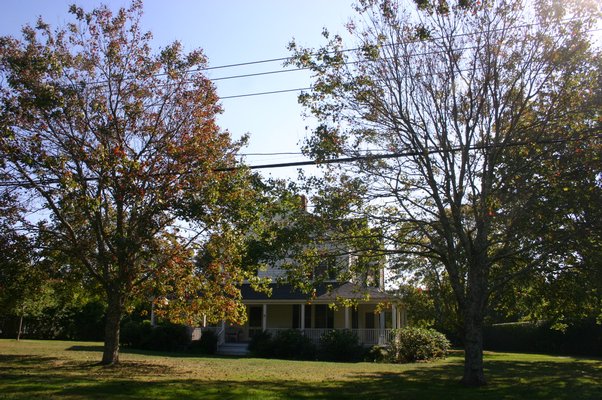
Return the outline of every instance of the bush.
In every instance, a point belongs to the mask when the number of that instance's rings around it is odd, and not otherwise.
[[[583,319],[574,321],[569,321],[569,325],[564,332],[553,329],[551,322],[522,322],[495,324],[484,329],[484,349],[496,351],[542,353],[593,356],[602,356],[602,326],[596,323],[595,319]]]
[[[393,330],[393,338],[388,344],[388,360],[391,362],[406,362],[427,361],[446,357],[451,344],[443,334],[432,329],[409,327]]]
[[[144,321],[140,322],[134,321],[126,321],[121,324],[120,333],[120,341],[123,346],[140,349],[145,348],[145,343],[150,336],[152,328],[150,321]]]
[[[272,337],[270,333],[266,331],[262,331],[257,333],[253,335],[248,346],[249,353],[253,356],[258,357],[267,358],[272,357]]]
[[[301,331],[291,329],[277,332],[273,337],[269,332],[262,332],[253,336],[248,348],[250,353],[255,357],[288,359],[303,360],[314,360],[316,352],[315,346],[310,339],[303,335]]]
[[[182,351],[186,350],[190,342],[190,337],[186,327],[182,325],[172,324],[166,324],[152,327],[149,321],[137,322],[132,321],[122,324],[120,335],[121,343],[126,346],[133,348],[145,350],[168,351]]]
[[[206,330],[208,331],[203,331],[199,340],[192,341],[189,346],[189,351],[196,354],[205,354],[210,355],[214,354],[217,350],[218,338],[215,332],[210,330]]]
[[[319,353],[319,358],[326,361],[348,362],[359,361],[363,359],[365,351],[354,331],[346,330],[332,330],[324,333],[320,338]]]
[[[308,360],[315,360],[316,348],[312,341],[299,330],[291,329],[280,331],[276,334],[271,341],[273,357],[285,359]]]
[[[365,361],[370,362],[386,362],[389,358],[389,352],[387,347],[379,345],[374,345],[367,351],[365,357]]]

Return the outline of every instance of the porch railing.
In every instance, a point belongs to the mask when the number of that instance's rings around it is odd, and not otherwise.
[[[360,342],[366,345],[374,345],[379,344],[381,345],[387,343],[392,337],[392,329],[348,329],[351,331],[356,333]],[[327,332],[334,329],[313,329],[298,329],[307,337],[311,339],[314,343],[318,343],[322,335]],[[274,335],[281,331],[291,330],[287,328],[268,328],[267,331],[273,335]]]

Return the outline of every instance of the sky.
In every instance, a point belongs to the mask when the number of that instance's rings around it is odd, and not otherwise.
[[[325,43],[321,33],[324,26],[334,33],[344,33],[344,25],[353,14],[352,0],[145,0],[144,4],[143,29],[153,32],[153,48],[157,50],[178,39],[187,51],[202,48],[209,61],[209,67],[214,67],[291,56],[286,47],[293,37],[300,46],[315,47]],[[298,91],[276,94],[225,99],[221,100],[224,111],[217,123],[237,138],[246,133],[250,133],[250,143],[243,153],[297,153],[313,122],[302,118],[302,108],[297,102]],[[34,24],[39,16],[53,27],[62,26],[72,21],[67,8],[74,3],[89,11],[101,4],[106,4],[113,10],[129,6],[129,0],[3,0],[0,18],[0,35],[20,36],[21,27],[26,24]],[[253,77],[219,80],[224,77],[282,70],[282,61],[213,70],[207,73],[209,78],[214,79],[220,98],[255,93],[308,87],[312,83],[306,71],[289,72]],[[268,164],[303,160],[301,155],[245,156],[247,164]],[[262,170],[262,175],[282,178],[296,176],[296,168]]]

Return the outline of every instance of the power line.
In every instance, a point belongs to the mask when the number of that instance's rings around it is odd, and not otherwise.
[[[185,74],[190,75],[208,71],[224,69],[245,66],[256,65],[275,62],[290,62],[295,57],[280,57],[273,58],[208,67],[204,67],[186,71]],[[533,23],[529,24],[523,24],[508,28],[501,28],[485,31],[483,30],[456,34],[444,37],[440,36],[426,39],[422,38],[418,38],[404,42],[407,44],[429,41],[435,41],[447,38],[456,38],[500,31],[507,29],[520,29],[533,27],[541,25],[541,23]],[[216,81],[250,77],[300,71],[310,69],[307,67],[301,68],[282,70],[277,70],[228,76],[215,78],[209,80]],[[326,52],[326,54],[333,54],[337,52],[344,53],[359,51],[364,47],[355,47],[351,48]],[[394,42],[396,43],[386,43],[380,45],[383,47],[392,47],[403,43]],[[585,20],[585,18],[571,18],[561,21],[564,23],[580,20]],[[416,53],[412,57],[422,56],[437,53],[432,51],[425,53]],[[107,80],[88,83],[93,86],[107,83]],[[156,77],[167,76],[168,72],[163,72],[152,75]],[[229,96],[226,98],[247,97],[247,95]],[[588,33],[596,32],[602,29],[597,29],[585,31]],[[282,93],[278,91],[273,92],[266,92],[262,94]],[[310,53],[310,57],[318,54]],[[461,49],[463,50],[470,49],[475,47]]]
[[[253,170],[256,169],[268,169],[316,165],[339,164],[360,161],[367,161],[396,158],[419,156],[427,154],[438,154],[452,152],[466,151],[485,150],[508,147],[518,147],[539,144],[556,144],[579,141],[583,141],[589,139],[602,138],[602,135],[596,135],[586,138],[562,139],[556,139],[516,142],[503,144],[464,146],[460,146],[447,149],[441,149],[435,148],[424,151],[408,151],[391,153],[360,156],[320,160],[313,160],[294,162],[233,167],[216,169],[215,171],[224,172],[239,170],[244,168]]]
[[[408,157],[464,151],[486,150],[499,148],[528,146],[546,144],[559,144],[563,143],[583,141],[591,139],[602,139],[602,135],[594,135],[586,138],[554,139],[514,142],[512,143],[485,145],[459,146],[446,149],[438,148],[433,148],[420,151],[414,150],[409,150],[400,152],[381,154],[371,154],[363,156],[357,156],[319,160],[313,160],[294,162],[254,165],[245,165],[232,167],[216,168],[212,170],[215,172],[231,172],[244,169],[254,170],[263,169],[271,169],[291,167],[297,167],[317,165],[340,164],[356,162]],[[56,184],[61,181],[58,179],[49,179],[47,180],[19,181],[14,181],[0,182],[0,187],[23,186],[30,186],[36,184]],[[83,180],[87,182],[99,180],[99,177],[84,177]],[[184,175],[182,174],[173,174],[166,173],[162,174],[155,174],[151,176]]]
[[[541,25],[543,24],[538,22],[536,23],[523,24],[507,28],[499,28],[485,31],[485,30],[462,33],[446,36],[440,36],[426,39],[422,38],[417,38],[413,40],[410,40],[406,43],[416,43],[426,41],[435,41],[447,38],[456,38],[495,32],[502,31],[506,29],[517,29],[530,28]],[[196,73],[204,71],[223,69],[235,67],[254,65],[267,63],[289,61],[293,59],[293,57],[277,57],[279,58],[274,58],[229,64],[210,67],[199,68],[194,70],[188,71],[188,73]],[[339,50],[340,53],[353,52],[363,49],[363,46]],[[560,22],[563,23],[582,20],[586,21],[586,18],[574,17],[576,18],[568,18]],[[398,45],[401,43],[383,43],[382,47],[389,47]],[[312,52],[309,56],[314,56],[318,54]],[[332,54],[336,51],[330,51],[325,54]],[[161,76],[166,74],[158,74],[155,76]],[[592,31],[588,31],[590,34]]]
[[[258,96],[274,94],[293,92],[297,92],[305,90],[310,90],[313,88],[311,87],[304,87],[306,88],[301,88],[287,89],[271,91],[261,92],[256,92],[244,94],[228,96],[220,97],[220,100],[240,98]]]

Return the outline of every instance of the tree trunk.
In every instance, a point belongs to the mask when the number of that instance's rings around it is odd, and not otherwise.
[[[483,316],[478,312],[472,312],[465,313],[464,322],[464,351],[465,349],[464,376],[460,382],[466,386],[482,386],[486,384],[483,367]]]
[[[23,314],[21,314],[19,319],[19,323],[17,335],[16,341],[20,341],[22,331],[23,317],[24,319]]]
[[[114,365],[119,363],[119,348],[120,344],[119,340],[120,332],[120,323],[123,313],[124,296],[117,290],[116,293],[109,293],[108,298],[108,305],[106,317],[105,332],[103,356],[101,363],[103,365]]]

